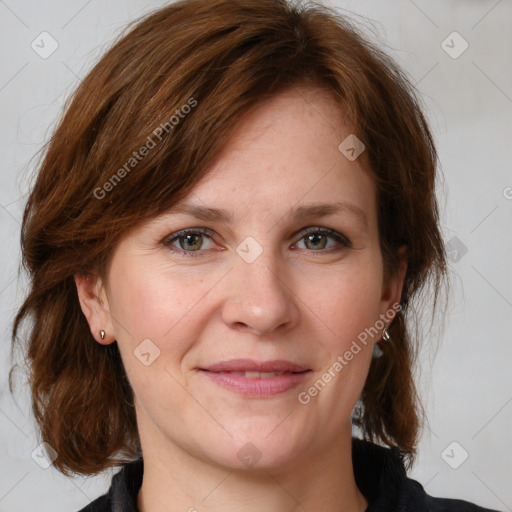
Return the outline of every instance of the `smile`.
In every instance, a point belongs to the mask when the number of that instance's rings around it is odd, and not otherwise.
[[[201,370],[202,373],[219,386],[246,397],[259,397],[257,398],[272,397],[281,394],[294,388],[301,384],[311,372],[308,370],[303,372],[297,373],[267,372],[213,372]]]

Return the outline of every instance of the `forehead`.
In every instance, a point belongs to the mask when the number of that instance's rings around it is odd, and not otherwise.
[[[237,126],[228,142],[211,165],[208,172],[189,195],[176,205],[175,211],[185,204],[196,207],[196,213],[214,206],[223,211],[216,213],[225,219],[241,214],[250,215],[250,211],[254,210],[254,215],[273,212],[277,213],[293,208],[300,213],[302,205],[325,203],[343,203],[365,213],[367,218],[375,214],[375,183],[359,159],[350,161],[340,150],[338,145],[352,133],[344,119],[343,112],[329,91],[321,87],[303,86],[287,90],[258,105],[249,112]]]

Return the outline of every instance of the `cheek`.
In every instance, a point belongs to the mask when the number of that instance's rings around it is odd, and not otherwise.
[[[116,333],[116,337],[123,364],[132,388],[139,404],[153,411],[167,411],[170,395],[175,408],[190,398],[183,390],[183,382],[176,368],[189,349],[191,342],[197,336],[194,330],[199,323],[193,321],[194,304],[198,302],[202,295],[200,283],[189,276],[170,271],[151,258],[128,259],[118,260],[110,275],[112,299],[109,303]],[[196,286],[186,285],[192,281]]]
[[[334,287],[331,279],[328,292],[319,294],[317,303],[312,302],[312,307],[317,307],[319,321],[318,325],[324,335],[316,342],[323,350],[321,366],[309,388],[303,390],[300,401],[309,411],[313,411],[320,424],[324,425],[324,433],[327,437],[336,436],[342,424],[349,425],[351,413],[360,397],[370,366],[374,341],[381,335],[371,328],[379,318],[380,290],[379,271],[373,272],[366,267],[362,274],[355,270],[339,276]]]
[[[380,332],[374,328],[380,312],[382,275],[378,260],[374,259],[371,264],[367,261],[360,265],[348,266],[334,276],[325,276],[316,282],[321,286],[316,296],[310,300],[310,306],[318,321],[318,331],[324,334],[316,342],[323,350],[321,370],[317,373],[320,381],[315,389],[309,390],[322,411],[337,411],[340,417],[347,416],[359,398],[368,372],[374,342],[380,339]]]
[[[341,351],[361,334],[368,331],[378,319],[381,305],[382,283],[382,277],[381,268],[377,260],[373,261],[367,261],[357,265],[348,265],[336,273],[316,276],[317,292],[306,301],[318,318],[319,326],[327,335],[331,350]],[[370,336],[368,342],[372,341]],[[374,334],[374,330],[369,332]]]
[[[112,287],[115,291],[112,312],[115,321],[121,324],[121,328],[127,331],[129,337],[134,339],[153,338],[157,340],[162,340],[173,330],[201,298],[204,286],[203,281],[186,270],[182,272],[170,268],[152,257],[121,261],[111,277]]]
[[[152,375],[151,379],[155,378],[153,371],[170,372],[179,376],[179,366],[183,359],[199,337],[203,328],[203,308],[208,291],[212,289],[219,280],[222,273],[217,272],[201,273],[193,267],[177,269],[169,265],[167,261],[154,258],[126,258],[119,259],[113,267],[110,278],[112,293],[110,305],[118,344],[127,372],[133,371],[133,379],[146,379],[145,375]],[[167,379],[171,376],[166,373],[158,377]]]

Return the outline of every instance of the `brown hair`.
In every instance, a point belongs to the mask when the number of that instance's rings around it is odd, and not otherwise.
[[[390,327],[392,342],[384,347],[384,355],[372,363],[355,419],[366,438],[397,447],[412,460],[418,435],[420,408],[412,376],[414,345],[409,332],[416,313],[409,305],[428,284],[433,286],[435,305],[446,268],[445,250],[439,228],[435,186],[437,158],[432,138],[411,84],[394,62],[336,12],[315,3],[293,6],[283,0],[193,0],[174,3],[146,16],[113,45],[77,88],[47,147],[24,213],[21,238],[23,262],[31,277],[30,289],[13,325],[13,348],[24,320],[31,319],[26,341],[33,410],[43,439],[59,453],[53,465],[63,473],[94,474],[140,454],[132,390],[125,374],[116,342],[105,346],[94,341],[79,304],[74,276],[95,272],[103,275],[115,245],[132,227],[165,211],[183,197],[200,181],[242,117],[264,99],[295,85],[310,83],[327,88],[344,113],[353,133],[367,146],[361,157],[377,183],[379,236],[387,278],[397,272],[399,247],[406,244],[408,264],[401,300],[402,309]],[[141,148],[151,140],[156,144],[141,157]]]

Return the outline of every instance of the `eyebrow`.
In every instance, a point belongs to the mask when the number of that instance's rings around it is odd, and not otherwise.
[[[340,202],[334,203],[323,203],[303,205],[292,208],[287,215],[300,221],[308,218],[317,217],[323,217],[340,213],[350,213],[359,219],[367,230],[368,228],[368,220],[363,210],[355,205]],[[169,211],[170,214],[184,214],[192,216],[205,221],[219,221],[228,224],[232,221],[232,216],[228,210],[208,207],[186,203],[182,203],[172,207]]]

